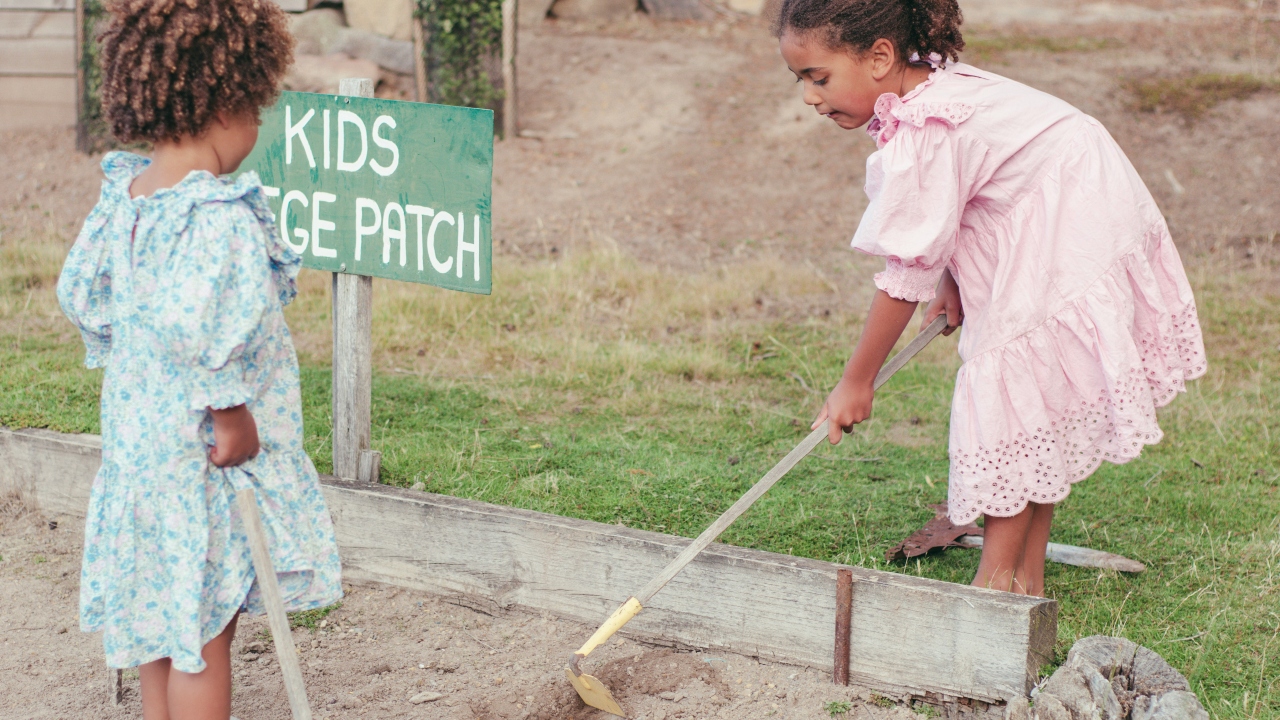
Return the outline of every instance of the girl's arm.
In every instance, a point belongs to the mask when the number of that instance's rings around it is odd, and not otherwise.
[[[829,438],[830,444],[839,444],[842,433],[871,416],[874,392],[873,385],[875,377],[917,308],[917,302],[900,300],[889,295],[882,290],[877,290],[861,337],[844,371],[843,377],[828,397],[821,411],[810,429],[816,429],[826,418],[831,420]]]

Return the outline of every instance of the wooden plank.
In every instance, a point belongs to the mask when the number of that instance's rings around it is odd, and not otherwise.
[[[38,127],[69,127],[76,122],[75,77],[0,77],[0,129],[7,130]]]
[[[32,37],[59,38],[72,39],[76,37],[75,27],[76,23],[76,14],[65,12],[49,12],[43,14],[41,20],[31,33]],[[0,18],[1,23],[4,18]]]
[[[1054,601],[716,544],[708,548],[623,631],[636,639],[677,646],[725,650],[833,671],[836,575],[843,568],[853,573],[849,681],[893,697],[911,696],[944,703],[961,698],[996,704],[1027,693],[1040,666],[1050,659],[1056,634],[1057,605]],[[689,543],[688,539],[438,495],[324,477],[322,486],[335,525],[346,577],[465,596],[475,603],[505,607],[516,603],[594,626]],[[34,498],[44,512],[83,515],[99,447],[96,437],[0,429],[0,492],[15,488]]]
[[[76,4],[74,0],[0,0],[0,10],[28,10],[73,12]]]
[[[73,38],[0,38],[0,75],[58,75],[75,76],[75,44]]]
[[[37,11],[0,11],[0,39],[17,38],[23,38],[30,37],[35,28],[39,25],[49,13]]]

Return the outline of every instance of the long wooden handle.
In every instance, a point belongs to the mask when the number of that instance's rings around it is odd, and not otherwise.
[[[665,567],[661,573],[647,584],[635,598],[643,606],[691,561],[761,497],[802,459],[810,453],[828,434],[830,421],[826,420],[804,439],[759,481]],[[891,377],[946,327],[947,317],[941,314],[900,352],[887,362],[878,373],[874,382],[874,388],[878,389]]]
[[[259,515],[255,491],[251,489],[237,490],[237,502],[249,541],[256,577],[264,602],[282,676],[294,720],[312,720],[300,667],[283,601],[268,549],[266,534]]]

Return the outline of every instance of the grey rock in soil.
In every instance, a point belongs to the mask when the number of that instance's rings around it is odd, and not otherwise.
[[[1092,636],[1078,641],[1069,652],[1067,660],[1045,684],[1035,700],[1032,716],[1035,720],[1059,720],[1060,708],[1067,713],[1061,720],[1207,720],[1208,716],[1190,689],[1186,679],[1155,652],[1123,638]]]
[[[1026,698],[1019,697],[1012,700],[1006,705],[1004,720],[1031,720],[1030,706]]]

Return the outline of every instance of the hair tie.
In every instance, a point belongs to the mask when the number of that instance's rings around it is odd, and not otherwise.
[[[934,70],[944,69],[946,65],[945,59],[938,52],[932,52],[928,55],[927,62]],[[921,58],[918,52],[913,52],[909,58],[909,63],[917,63],[921,62]]]

